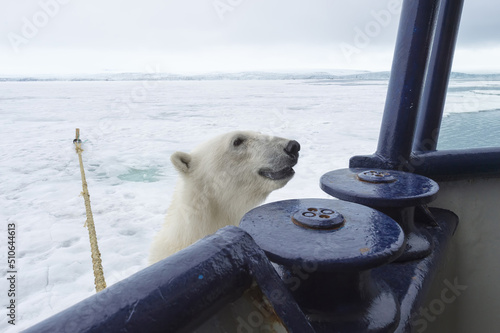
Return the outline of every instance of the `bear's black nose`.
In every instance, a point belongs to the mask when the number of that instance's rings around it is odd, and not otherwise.
[[[300,145],[297,141],[293,140],[291,140],[287,145],[285,149],[284,149],[287,154],[291,157],[295,159],[298,159],[299,154],[298,153],[300,149]]]

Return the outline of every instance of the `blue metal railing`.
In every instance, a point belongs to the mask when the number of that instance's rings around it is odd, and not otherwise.
[[[440,1],[437,10],[437,21],[434,34],[432,41],[432,45],[426,71],[425,84],[422,93],[417,122],[415,136],[413,142],[413,151],[418,152],[427,152],[436,150],[440,126],[445,103],[447,88],[452,66],[452,61],[459,28],[460,21],[464,0],[456,0],[454,1]]]
[[[402,10],[392,70],[377,151],[371,156],[354,156],[350,161],[350,167],[359,167],[391,169],[418,173],[438,180],[500,175],[500,148],[436,151],[448,83],[452,65],[452,60],[458,33],[464,0],[420,0],[418,1],[405,1]]]
[[[226,227],[190,247],[115,284],[50,318],[28,329],[24,333],[64,333],[93,332],[97,333],[132,332],[142,333],[169,332],[193,332],[197,327],[225,305],[241,297],[244,291],[251,287],[252,281],[256,281],[265,296],[272,302],[274,311],[285,325],[292,328],[290,332],[305,333],[314,332],[288,291],[279,278],[262,251],[247,233],[236,227]],[[245,323],[247,318],[242,313],[242,320],[235,320],[235,328],[242,327],[242,333],[250,325]]]
[[[428,0],[406,1],[403,4],[388,90],[376,156],[381,158],[384,164],[392,169],[409,159],[413,142],[413,137],[419,108],[420,96],[424,88],[426,67],[429,58],[431,41],[437,2]]]

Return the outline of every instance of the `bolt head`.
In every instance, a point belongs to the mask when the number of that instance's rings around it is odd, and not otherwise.
[[[333,210],[334,209],[324,208],[311,207],[299,210],[293,214],[292,218],[292,222],[297,225],[301,227],[309,229],[322,230],[333,230],[340,229],[344,225],[345,221],[344,217],[339,213]]]
[[[389,172],[385,170],[384,171],[378,170],[369,170],[359,173],[357,176],[359,180],[371,183],[379,184],[384,183],[391,183],[396,181],[397,180],[395,176],[394,176]]]

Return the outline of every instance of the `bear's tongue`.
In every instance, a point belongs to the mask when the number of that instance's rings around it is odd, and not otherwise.
[[[284,168],[278,171],[273,171],[269,169],[263,169],[259,170],[259,175],[268,178],[272,180],[279,180],[283,179],[288,178],[294,175],[295,172],[294,172],[293,168],[289,167]]]

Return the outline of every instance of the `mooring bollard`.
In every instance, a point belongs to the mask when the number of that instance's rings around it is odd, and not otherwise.
[[[391,289],[382,281],[373,279],[371,273],[372,269],[389,263],[399,257],[403,250],[404,242],[404,235],[400,226],[388,216],[371,208],[353,203],[328,199],[298,199],[270,203],[256,208],[247,213],[239,225],[250,234],[271,260],[276,263],[283,280],[306,315],[318,332],[387,332],[395,329],[399,321],[399,304]]]
[[[432,238],[428,232],[415,225],[415,207],[421,207],[423,212],[432,220],[425,224],[433,223],[431,214],[425,205],[436,198],[439,187],[435,181],[420,175],[399,171],[372,169],[352,168],[350,169],[342,169],[329,172],[322,176],[320,180],[320,186],[327,193],[339,199],[357,203],[371,207],[388,215],[398,222],[405,232],[406,244],[405,251],[397,261],[405,261],[423,258],[429,255],[433,248]]]

